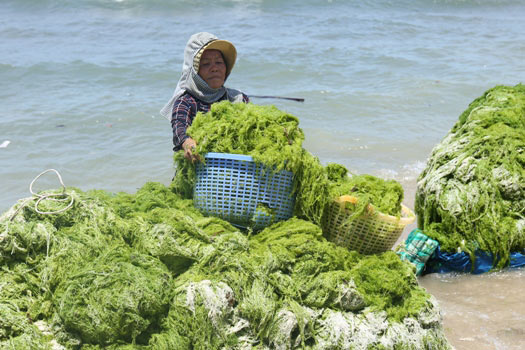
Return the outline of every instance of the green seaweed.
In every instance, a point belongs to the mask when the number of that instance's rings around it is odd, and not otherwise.
[[[294,215],[321,225],[328,204],[335,198],[345,194],[352,194],[360,199],[359,209],[355,211],[356,217],[362,214],[370,202],[382,212],[396,216],[400,216],[403,190],[400,184],[393,180],[384,180],[370,175],[348,176],[348,170],[341,165],[335,164],[322,165],[319,159],[303,148],[304,135],[299,126],[299,120],[294,116],[279,110],[273,106],[261,106],[240,103],[234,104],[224,101],[213,105],[208,113],[198,113],[187,132],[197,143],[197,153],[203,155],[209,152],[241,154],[252,156],[255,162],[262,164],[270,171],[288,170],[294,174],[293,191],[295,198]],[[175,152],[174,159],[177,172],[171,185],[172,190],[185,198],[192,198],[195,176],[195,165],[185,160],[182,152]]]
[[[409,341],[396,335],[400,332],[418,340],[423,347],[423,336],[427,337],[425,348],[432,348],[432,344],[445,342],[439,322],[428,324],[426,314],[437,315],[437,310],[417,281],[410,266],[391,253],[370,257],[338,247],[325,239],[319,226],[298,218],[279,222],[250,237],[221,219],[204,217],[190,203],[161,184],[147,183],[134,194],[68,189],[67,193],[75,193],[75,206],[53,217],[36,215],[32,200],[13,216],[18,204],[0,219],[2,266],[0,273],[0,310],[7,316],[0,321],[0,349],[48,349],[57,344],[66,349],[225,349],[316,349],[329,342],[337,327],[359,324],[355,332],[374,332],[376,338],[366,338],[348,333],[347,344],[373,344],[382,336],[393,344],[405,344]],[[328,323],[327,310],[339,313],[341,323]],[[415,331],[402,325],[407,317],[422,325]],[[334,349],[352,348],[341,341]],[[369,321],[370,317],[381,319],[379,324]]]
[[[353,194],[363,211],[369,202],[382,211],[395,215],[403,198],[400,184],[366,175],[349,175],[347,169],[337,164],[322,165],[317,158],[302,148],[303,135],[296,118],[275,108],[223,102],[212,105],[210,113],[199,113],[188,132],[198,141],[198,153],[215,152],[248,154],[271,171],[286,170],[294,172],[295,217],[275,223],[260,232],[243,232],[222,219],[204,216],[194,207],[191,199],[195,170],[178,152],[175,156],[178,170],[171,187],[148,182],[134,194],[68,188],[63,196],[74,199],[71,209],[52,215],[38,214],[36,197],[21,201],[0,217],[0,304],[10,315],[0,331],[0,347],[47,349],[50,344],[76,350],[195,349],[329,349],[372,348],[384,344],[393,349],[415,344],[424,349],[449,347],[442,332],[437,306],[418,284],[412,267],[391,252],[375,256],[363,256],[327,241],[320,227],[327,204],[340,195]],[[45,200],[38,204],[40,209],[55,211],[65,204]],[[259,212],[271,216],[272,210],[259,204]]]
[[[525,86],[520,84],[513,87],[503,86],[494,87],[472,102],[462,114],[447,136],[434,148],[425,168],[419,178],[416,196],[415,210],[418,217],[418,225],[431,237],[439,241],[442,249],[448,252],[467,251],[475,260],[475,251],[480,250],[491,253],[495,259],[494,268],[502,268],[508,265],[510,253],[524,250],[525,244]]]
[[[86,343],[105,345],[121,341],[135,343],[142,333],[147,330],[151,333],[151,327],[155,327],[155,323],[167,313],[170,295],[168,287],[170,282],[170,276],[166,267],[158,260],[150,256],[134,252],[124,247],[117,247],[106,251],[93,261],[81,266],[77,266],[68,279],[59,284],[53,295],[53,301],[58,315],[67,331],[77,335]]]
[[[401,213],[401,206],[404,196],[404,192],[402,187],[396,180],[386,180],[367,174],[362,175],[355,175],[348,177],[344,177],[337,181],[333,181],[330,190],[330,198],[336,198],[342,195],[350,195],[356,197],[358,200],[356,204],[346,203],[348,209],[350,209],[354,212],[353,217],[359,217],[366,209],[370,205],[374,206],[379,212],[390,215],[399,217]]]

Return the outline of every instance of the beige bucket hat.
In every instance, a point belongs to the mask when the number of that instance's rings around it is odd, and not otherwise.
[[[222,54],[226,64],[226,77],[228,77],[233,68],[236,60],[237,54],[236,48],[231,42],[224,40],[217,39],[209,42],[202,47],[197,53],[194,58],[193,64],[196,72],[198,72],[199,68],[200,60],[202,55],[205,50],[212,50],[210,49],[219,50]]]

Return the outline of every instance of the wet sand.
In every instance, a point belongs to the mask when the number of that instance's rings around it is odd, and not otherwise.
[[[512,350],[525,349],[525,304],[524,300],[525,288],[525,269],[508,269],[503,271],[478,275],[447,273],[449,274],[430,274],[419,278],[419,282],[428,292],[436,297],[441,307],[445,333],[450,343],[458,350]]]
[[[438,300],[442,312],[444,330],[448,340],[456,350],[525,350],[525,268],[517,268],[477,275],[460,273],[430,274],[419,277],[419,283],[423,287]],[[412,209],[414,208],[416,180],[401,182],[405,190],[405,205]],[[406,227],[398,243],[403,241],[411,230],[417,227],[415,223]]]

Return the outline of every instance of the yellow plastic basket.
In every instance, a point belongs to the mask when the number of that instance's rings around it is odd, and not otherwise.
[[[364,214],[348,223],[348,218],[352,215],[352,211],[346,208],[345,202],[357,203],[357,198],[350,196],[341,196],[330,204],[327,214],[323,223],[323,231],[327,239],[332,242],[349,249],[357,251],[363,254],[374,254],[384,252],[390,250],[402,233],[405,227],[415,221],[415,214],[407,207],[402,205],[401,215],[399,218],[379,212],[370,204]]]

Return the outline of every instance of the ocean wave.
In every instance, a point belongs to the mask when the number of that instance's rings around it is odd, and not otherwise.
[[[337,6],[344,2],[346,6],[350,5],[344,1],[336,0],[298,0],[294,1],[284,0],[221,0],[211,2],[207,0],[179,0],[175,1],[169,0],[79,0],[75,1],[65,0],[9,0],[3,3],[10,3],[20,6],[30,6],[59,9],[93,7],[97,8],[123,10],[166,10],[181,11],[199,8],[203,9],[221,7],[231,8],[236,7],[259,7],[264,8],[268,7],[273,9],[311,6],[316,7]],[[370,0],[351,3],[351,6],[356,8],[383,9],[387,10],[412,8],[416,9],[433,8],[493,7],[501,7],[519,5],[523,4],[521,0],[424,0],[420,1],[406,0]]]

